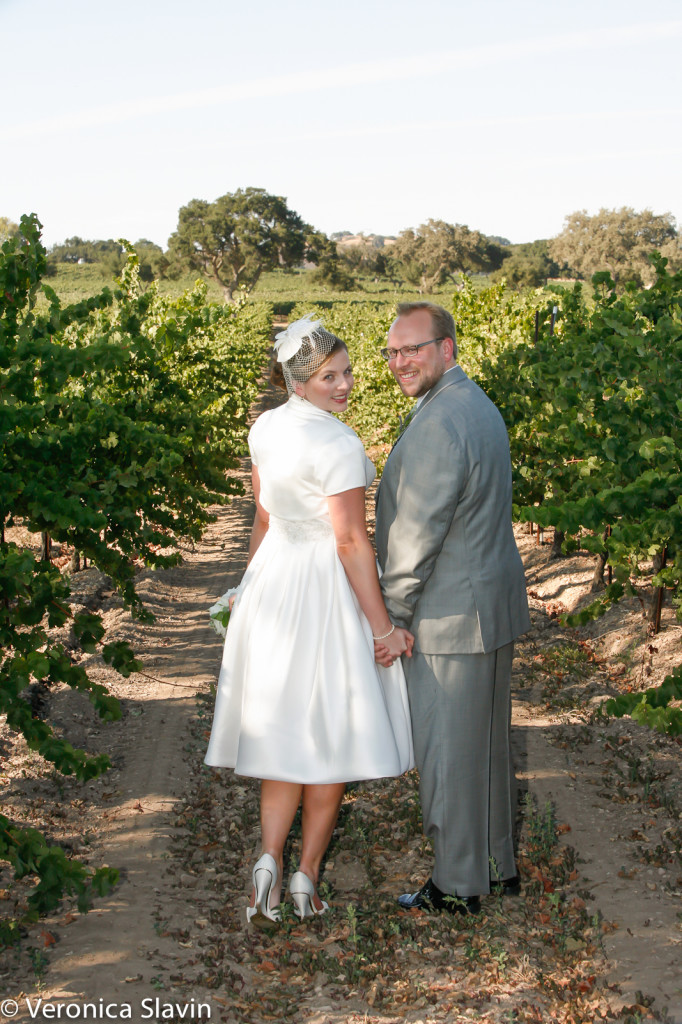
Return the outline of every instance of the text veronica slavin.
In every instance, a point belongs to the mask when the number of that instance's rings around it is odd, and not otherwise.
[[[80,1004],[74,1002],[62,1003],[45,1002],[41,997],[36,1000],[26,999],[26,1003],[31,1019],[36,1019],[39,1013],[42,1020],[75,1020],[79,1019],[102,1020],[136,1019],[147,1020],[211,1020],[211,1006],[207,1003],[198,1003],[193,999],[186,1003],[177,1003],[163,1002],[157,997],[142,999],[133,1018],[133,1004],[108,1002],[100,999],[96,1002],[87,1002]]]

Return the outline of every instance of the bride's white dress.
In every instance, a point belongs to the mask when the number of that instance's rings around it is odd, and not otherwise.
[[[268,530],[243,579],[227,632],[206,764],[233,768],[240,775],[310,784],[342,782],[400,775],[414,765],[407,692],[399,660],[388,670],[374,663],[372,633],[338,557],[326,497],[373,482],[374,469],[354,431],[330,414],[293,395],[286,404],[259,416],[248,437],[252,459],[259,472],[262,504],[270,516]]]

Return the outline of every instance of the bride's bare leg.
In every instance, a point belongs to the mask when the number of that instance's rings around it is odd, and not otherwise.
[[[281,887],[283,868],[283,849],[301,799],[303,786],[297,783],[291,783],[273,780],[261,780],[261,801],[260,808],[262,843],[262,852],[270,854],[277,862],[279,877],[279,886]],[[252,894],[252,905],[256,895]]]
[[[345,790],[345,783],[320,785],[304,785],[302,800],[302,849],[299,867],[313,882],[317,886],[320,864],[332,836]],[[314,899],[317,909],[321,908],[322,904],[316,892]]]

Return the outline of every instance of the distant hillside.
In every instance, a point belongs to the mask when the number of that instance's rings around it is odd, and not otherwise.
[[[387,247],[395,243],[397,237],[361,233],[355,234],[345,231],[334,233],[330,236],[332,240],[336,242],[339,248],[359,247],[376,248],[380,248]]]

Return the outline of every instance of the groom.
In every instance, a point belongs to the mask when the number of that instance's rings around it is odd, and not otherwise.
[[[511,467],[507,433],[499,410],[457,364],[455,321],[445,309],[427,302],[401,303],[382,352],[403,393],[419,401],[387,461],[377,496],[376,542],[386,606],[392,621],[416,635],[413,657],[404,661],[411,709],[424,829],[434,843],[435,863],[431,877],[417,892],[399,897],[402,906],[475,914],[480,908],[479,898],[498,882],[506,892],[519,892],[513,845],[514,779],[510,749],[510,681],[514,639],[530,627],[523,568],[513,535],[511,519]]]

